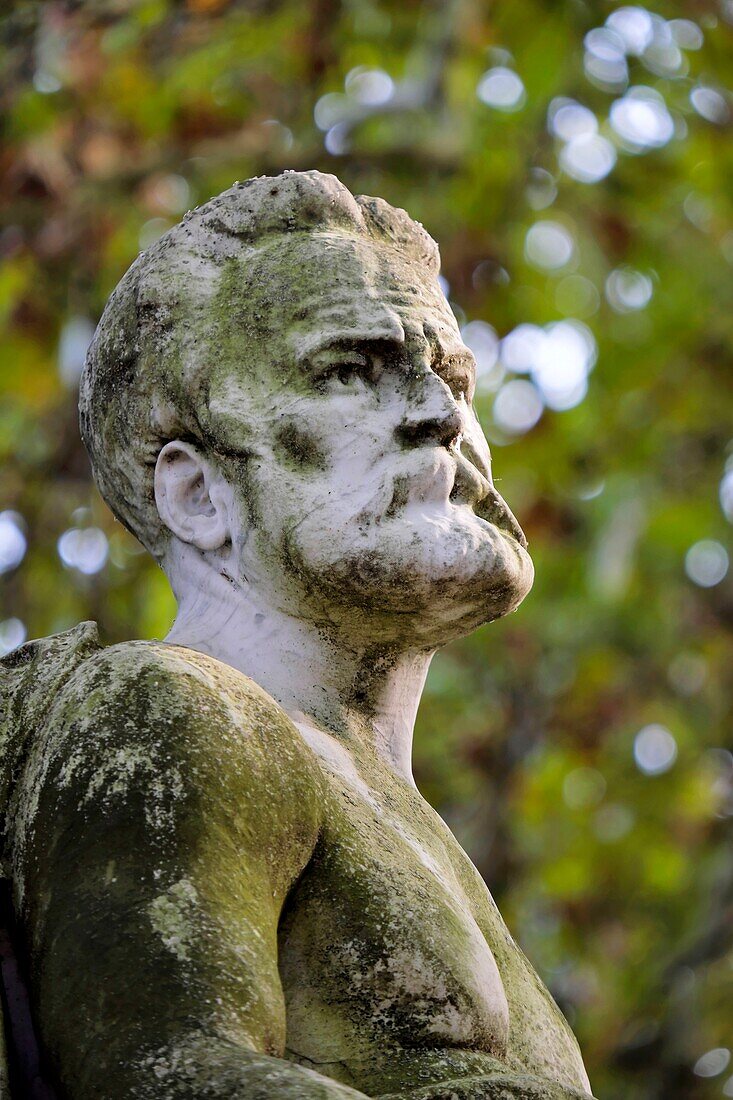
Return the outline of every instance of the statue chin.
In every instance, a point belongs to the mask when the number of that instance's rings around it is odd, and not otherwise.
[[[379,525],[355,530],[354,522],[325,540],[322,527],[311,530],[306,522],[288,540],[286,552],[291,569],[295,563],[301,576],[307,576],[309,589],[334,608],[335,617],[356,624],[364,622],[373,633],[397,637],[412,633],[440,645],[516,609],[532,587],[534,571],[530,555],[511,534],[476,516],[469,507],[449,505],[430,508],[424,505],[405,510],[400,516],[382,520]]]

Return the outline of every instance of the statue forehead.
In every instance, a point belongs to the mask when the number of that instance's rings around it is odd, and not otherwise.
[[[228,294],[235,313],[245,310],[264,333],[286,339],[295,351],[304,341],[326,332],[349,339],[411,336],[428,328],[447,345],[460,340],[456,321],[433,272],[405,251],[371,238],[336,232],[310,232],[276,238],[236,263],[240,270],[227,278]]]

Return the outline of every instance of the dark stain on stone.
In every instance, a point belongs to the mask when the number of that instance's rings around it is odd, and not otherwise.
[[[307,427],[294,418],[286,418],[278,427],[276,431],[276,439],[296,468],[305,471],[309,469],[324,470],[326,465],[325,458],[314,437]]]

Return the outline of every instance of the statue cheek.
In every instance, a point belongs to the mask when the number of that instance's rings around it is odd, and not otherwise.
[[[299,418],[287,417],[278,423],[273,439],[275,452],[280,462],[302,475],[317,471],[322,472],[327,468],[328,462],[322,440],[310,427]]]

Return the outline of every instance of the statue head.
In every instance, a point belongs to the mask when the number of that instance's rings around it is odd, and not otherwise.
[[[82,433],[100,490],[114,512],[164,566],[180,600],[189,577],[205,562],[240,590],[258,590],[284,609],[327,629],[434,646],[514,609],[532,585],[532,567],[521,530],[492,484],[489,448],[472,408],[476,367],[438,283],[439,249],[422,226],[380,199],[353,195],[334,177],[316,172],[288,172],[239,183],[188,215],[135,261],[110,298],[88,354],[80,395]]]

